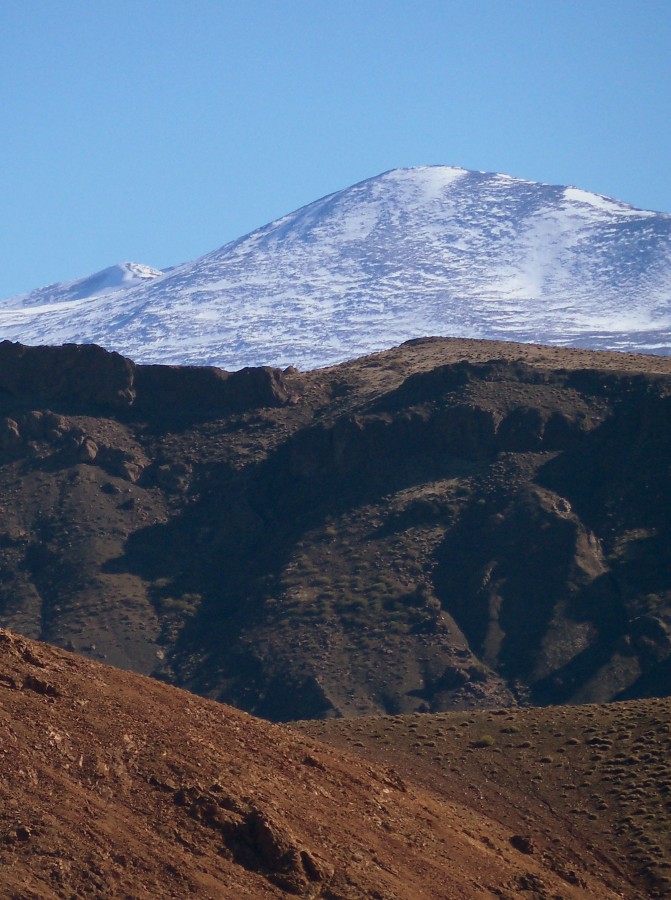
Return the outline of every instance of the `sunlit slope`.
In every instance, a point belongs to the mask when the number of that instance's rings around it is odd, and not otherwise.
[[[433,334],[665,353],[671,348],[671,215],[647,211],[578,189],[534,183],[506,176],[438,166],[390,171],[319,200],[205,256],[162,273],[135,265],[132,277],[107,278],[112,269],[67,285],[57,285],[0,303],[0,337],[30,343],[94,342],[143,362],[212,364],[231,369],[262,364],[318,367],[392,346],[410,338]]]

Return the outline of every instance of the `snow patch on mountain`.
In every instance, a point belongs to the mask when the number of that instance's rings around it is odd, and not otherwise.
[[[460,336],[651,352],[671,353],[671,215],[646,211],[577,188],[539,184],[508,176],[438,166],[393,170],[323,198],[193,261],[162,272],[130,262],[79,281],[41,289],[0,303],[0,337],[31,343],[95,342],[142,362],[210,364],[230,369],[262,364],[320,367],[427,335]]]
[[[145,265],[133,262],[125,262],[114,265],[94,274],[74,281],[58,283],[23,294],[3,302],[17,308],[31,309],[34,314],[56,304],[71,304],[77,305],[77,301],[93,298],[100,298],[116,291],[131,288],[161,276],[163,272]]]

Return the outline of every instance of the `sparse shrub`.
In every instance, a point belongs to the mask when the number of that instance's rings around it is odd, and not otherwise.
[[[169,597],[161,598],[158,604],[160,612],[165,613],[176,613],[184,615],[193,615],[202,601],[201,595],[197,594],[185,594],[178,598]]]
[[[495,739],[492,735],[488,734],[484,734],[472,742],[472,746],[478,748],[485,748],[493,746],[495,743]]]

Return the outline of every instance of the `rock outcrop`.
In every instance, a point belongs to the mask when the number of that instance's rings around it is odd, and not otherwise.
[[[86,407],[94,406],[112,409],[128,408],[135,400],[134,381],[135,364],[116,353],[108,352],[94,345],[65,345],[61,347],[29,347],[4,340],[0,345],[0,395],[20,401],[42,402],[50,404],[59,402]]]
[[[205,368],[153,365],[137,366],[130,360],[94,345],[66,345],[58,347],[31,347],[5,341],[0,344],[0,397],[5,396],[5,401],[43,403],[90,411],[123,410],[135,406],[145,414],[156,415],[160,412],[187,415],[197,412],[238,412],[253,408],[281,406],[288,402],[289,396],[281,370],[268,367],[247,368],[231,373],[213,367]]]

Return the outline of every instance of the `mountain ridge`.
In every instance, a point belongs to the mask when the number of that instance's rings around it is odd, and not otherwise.
[[[163,679],[274,720],[499,706],[596,701],[671,694],[671,588],[666,561],[669,557],[671,358],[437,338],[417,341],[336,367],[308,372],[250,369],[231,374],[216,370],[140,365],[96,347],[30,348],[0,343],[0,491],[4,499],[0,546],[0,625]]]
[[[321,198],[197,259],[155,274],[107,295],[76,297],[77,286],[88,279],[42,289],[0,302],[0,335],[27,343],[94,342],[143,362],[216,365],[228,369],[264,364],[310,368],[339,362],[430,334],[668,353],[671,349],[671,215],[647,211],[576,188],[541,184],[502,175],[435,166],[392,170]]]

